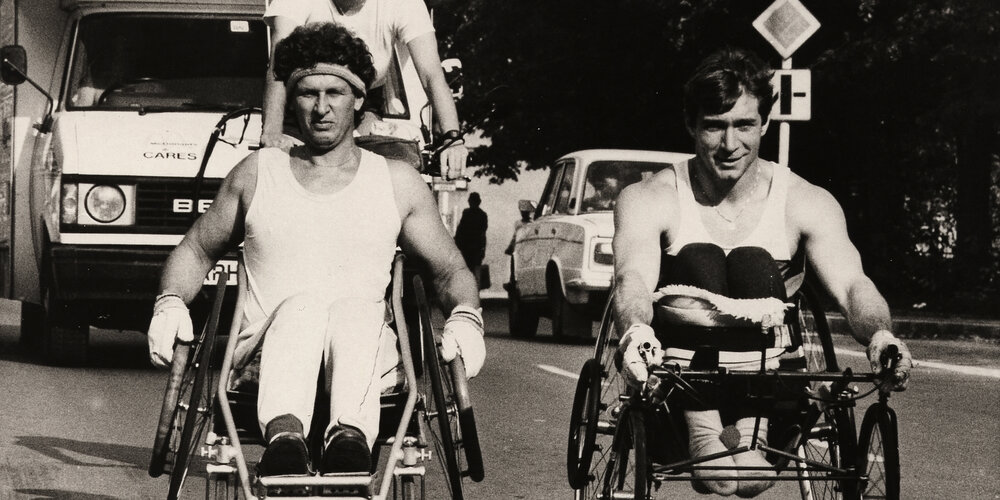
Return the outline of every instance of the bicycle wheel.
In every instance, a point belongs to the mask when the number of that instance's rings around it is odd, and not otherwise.
[[[605,472],[600,482],[602,486],[601,498],[614,499],[627,498],[638,500],[647,500],[649,492],[650,474],[646,451],[646,443],[645,420],[643,411],[637,407],[631,406],[624,409],[622,418],[615,435],[612,449]]]
[[[821,465],[839,469],[849,469],[852,464],[856,445],[853,439],[854,426],[851,412],[845,408],[825,410],[810,430],[803,435],[798,452],[799,456]],[[800,491],[803,500],[854,500],[858,498],[856,482],[850,480],[831,478],[832,473],[813,466],[800,464],[798,473],[800,478]]]
[[[592,419],[596,424],[596,432],[588,469],[577,476],[577,498],[588,499],[600,499],[601,487],[600,479],[605,474],[612,451],[612,445],[623,407],[620,398],[628,389],[624,377],[619,373],[620,361],[617,350],[618,336],[613,323],[613,313],[610,297],[606,306],[595,346],[594,359],[598,362],[595,379],[592,383],[596,388],[593,398],[597,403],[596,418]]]
[[[873,403],[866,412],[860,428],[858,470],[868,479],[862,479],[860,486],[862,499],[873,499],[898,500],[900,496],[900,470],[896,416],[894,411],[883,402]]]
[[[435,446],[437,455],[445,474],[451,498],[455,500],[463,499],[460,464],[460,450],[456,443],[456,436],[461,436],[461,428],[456,417],[458,413],[450,377],[446,376],[430,320],[430,311],[421,278],[417,275],[414,279],[414,290],[420,322],[421,336],[423,344],[424,376],[421,382],[424,405],[423,417]]]
[[[602,379],[600,361],[596,359],[589,359],[584,365],[579,376],[572,407],[567,452],[567,475],[570,486],[576,490],[584,486],[595,448],[601,384]]]

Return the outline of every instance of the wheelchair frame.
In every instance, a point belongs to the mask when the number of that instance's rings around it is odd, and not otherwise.
[[[578,500],[650,499],[664,481],[692,481],[692,470],[718,471],[724,468],[703,466],[702,462],[759,448],[768,454],[778,481],[798,481],[803,500],[825,499],[854,500],[877,498],[898,500],[900,483],[896,414],[888,405],[888,393],[880,392],[878,401],[866,410],[859,434],[855,434],[854,402],[875,390],[860,395],[855,383],[873,383],[874,373],[856,374],[838,367],[829,326],[812,290],[806,282],[796,297],[800,328],[791,335],[805,352],[806,372],[766,370],[691,370],[669,362],[650,370],[666,387],[664,403],[654,404],[646,394],[627,386],[618,371],[621,362],[610,297],[603,316],[593,358],[585,362],[578,380],[571,415],[567,454],[567,476]],[[670,407],[681,393],[698,394],[690,382],[762,384],[774,390],[798,384],[801,394],[795,400],[783,400],[785,418],[771,419],[771,426],[791,424],[784,432],[784,446],[768,447],[758,442],[761,421],[758,416],[750,446],[734,447],[725,452],[695,459],[688,457],[686,427],[681,411]],[[818,397],[800,389],[826,381],[830,396]],[[768,336],[775,332],[761,329],[759,341],[762,362]],[[803,310],[810,309],[816,327],[808,330]]]
[[[429,449],[435,446],[452,498],[463,499],[462,477],[467,476],[478,482],[484,478],[483,463],[464,366],[461,357],[442,365],[430,319],[430,307],[419,276],[414,276],[412,282],[413,301],[408,303],[415,311],[418,320],[412,324],[404,314],[404,257],[398,253],[393,263],[390,297],[405,379],[405,397],[394,432],[388,436],[379,435],[374,449],[377,453],[388,444],[389,451],[377,485],[377,473],[257,477],[253,483],[242,445],[254,441],[263,445],[258,429],[240,429],[232,407],[247,407],[248,402],[231,399],[230,375],[245,295],[246,272],[240,254],[238,270],[238,292],[233,320],[217,384],[212,383],[211,361],[227,280],[219,279],[210,315],[201,336],[191,345],[177,345],[162,407],[149,470],[150,476],[157,477],[170,470],[168,500],[178,498],[195,452],[206,459],[206,498],[258,498],[288,496],[336,497],[384,499],[397,496],[407,499],[424,498],[425,462],[433,458]],[[388,410],[397,411],[404,392],[382,397],[383,421]],[[422,377],[418,375],[413,355],[422,358]],[[216,420],[216,413],[221,414],[222,426]]]

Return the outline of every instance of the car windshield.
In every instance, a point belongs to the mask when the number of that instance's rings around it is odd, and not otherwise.
[[[134,110],[142,112],[196,110],[214,111],[261,105],[265,73],[268,63],[267,28],[260,18],[196,17],[130,14],[126,15],[95,15],[82,18],[79,23],[70,65],[66,104],[69,109]]]
[[[622,189],[631,184],[648,178],[669,165],[668,163],[619,160],[604,160],[591,162],[587,168],[583,199],[581,207],[582,212],[608,211],[614,208],[615,201]]]

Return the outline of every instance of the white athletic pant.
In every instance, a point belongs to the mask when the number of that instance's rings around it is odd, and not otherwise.
[[[379,430],[380,398],[383,385],[394,385],[399,356],[395,334],[385,323],[385,303],[346,298],[332,301],[318,294],[301,294],[289,298],[278,306],[270,319],[262,345],[258,402],[258,418],[262,431],[270,420],[280,415],[291,414],[301,421],[306,435],[312,420],[320,367],[325,367],[327,389],[330,395],[330,426],[341,424],[357,427],[366,435],[369,447],[373,446]]]

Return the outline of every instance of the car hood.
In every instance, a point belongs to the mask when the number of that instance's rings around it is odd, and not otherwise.
[[[222,114],[208,113],[152,113],[91,111],[62,113],[54,128],[53,147],[63,173],[76,174],[182,177],[193,177],[197,173],[202,162],[208,140]],[[256,146],[260,128],[259,117],[255,116],[247,130],[245,141],[237,148],[221,142],[217,143],[206,171],[206,177],[222,177],[240,160],[249,153],[248,145]],[[236,142],[243,127],[231,124],[225,136],[234,135],[230,140]]]

